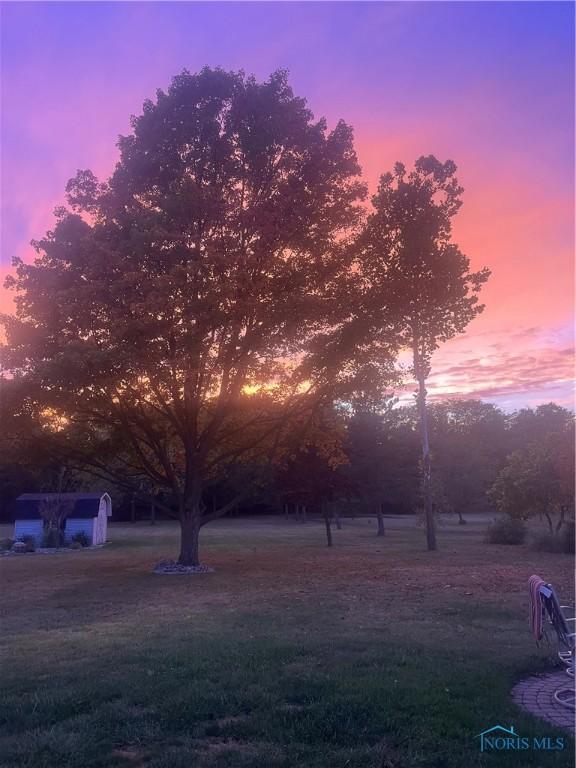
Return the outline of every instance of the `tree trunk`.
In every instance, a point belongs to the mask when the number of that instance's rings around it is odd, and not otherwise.
[[[562,506],[560,510],[560,517],[555,529],[555,533],[558,533],[562,527],[565,521],[566,507]]]
[[[382,509],[382,505],[379,505],[377,513],[377,523],[378,527],[377,530],[377,536],[385,536],[384,519]]]
[[[418,395],[418,408],[419,412],[422,449],[423,477],[423,490],[426,527],[427,547],[428,551],[434,551],[437,549],[435,525],[433,510],[431,478],[431,467],[429,446],[428,425],[426,403],[426,395],[425,380],[423,376],[419,376],[418,381],[419,388]]]
[[[180,554],[178,560],[181,565],[190,566],[199,565],[199,527],[196,516],[184,515],[180,516],[181,536]]]
[[[326,530],[327,542],[327,547],[332,547],[332,539],[331,524],[331,520],[327,512],[325,510],[324,517]]]
[[[131,520],[130,518],[131,523],[134,523],[135,521],[135,502],[134,498],[131,498]]]
[[[457,513],[459,518],[459,524],[462,525],[466,524],[467,521],[464,519],[462,514],[459,510]]]
[[[151,526],[156,525],[156,507],[154,499],[151,500],[150,511],[150,524]]]

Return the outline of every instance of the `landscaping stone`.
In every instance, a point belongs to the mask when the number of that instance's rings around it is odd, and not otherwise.
[[[20,541],[16,541],[12,546],[11,552],[16,553],[25,553],[29,551],[28,549],[28,545],[24,542]]]
[[[560,688],[574,687],[574,680],[569,677],[565,671],[561,671],[543,675],[537,675],[526,679],[518,683],[512,690],[512,697],[516,704],[530,713],[559,727],[575,732],[574,712],[558,703],[554,698],[554,692]]]
[[[205,565],[189,566],[185,566],[171,560],[164,560],[157,564],[154,569],[154,573],[161,574],[188,574],[209,573],[214,571],[214,569]]]

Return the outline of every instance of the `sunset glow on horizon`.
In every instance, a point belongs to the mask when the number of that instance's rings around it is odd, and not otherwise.
[[[265,80],[275,69],[289,69],[293,91],[333,127],[340,117],[353,126],[358,157],[371,193],[375,192],[379,176],[399,161],[409,166],[422,154],[456,161],[465,202],[455,221],[455,238],[475,269],[487,266],[493,273],[480,297],[486,308],[463,335],[443,345],[434,356],[429,386],[430,397],[480,397],[508,410],[552,401],[572,406],[574,247],[574,6],[570,3],[133,3],[11,3],[2,5],[2,226],[0,280],[10,271],[11,257],[34,258],[30,242],[53,226],[53,209],[64,202],[64,186],[79,168],[91,168],[102,181],[111,173],[118,155],[116,136],[130,132],[129,115],[141,113],[142,103],[184,68],[194,72],[206,65],[245,71]],[[11,295],[1,290],[0,310],[11,311]]]

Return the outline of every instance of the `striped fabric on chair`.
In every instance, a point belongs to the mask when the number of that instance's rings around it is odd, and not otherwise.
[[[546,583],[537,575],[532,575],[529,580],[530,620],[530,629],[537,643],[541,642],[543,635],[543,617],[544,607],[542,601],[541,588],[546,587]]]

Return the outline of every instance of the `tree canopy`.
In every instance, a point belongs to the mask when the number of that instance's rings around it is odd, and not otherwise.
[[[243,496],[304,494],[312,503],[355,494],[371,509],[411,511],[425,501],[429,548],[435,548],[432,508],[434,494],[453,510],[468,511],[472,497],[481,508],[507,454],[533,441],[533,435],[568,424],[564,411],[552,405],[520,412],[510,420],[492,406],[474,401],[452,401],[427,408],[425,383],[436,347],[461,332],[482,309],[477,299],[490,271],[475,271],[452,238],[452,222],[463,201],[454,163],[422,155],[409,172],[401,162],[383,176],[369,209],[349,125],[340,121],[330,130],[291,89],[283,70],[261,83],[245,74],[207,68],[194,75],[184,70],[131,120],[131,134],[118,138],[119,158],[111,177],[99,181],[90,170],[80,170],[66,187],[66,205],[57,208],[54,228],[34,243],[38,258],[31,264],[16,259],[16,274],[6,282],[15,292],[16,316],[1,316],[7,337],[0,354],[11,378],[0,381],[4,429],[0,444],[7,457],[34,456],[47,477],[66,469],[84,480],[85,469],[130,493],[146,492],[170,503],[182,526],[181,564],[197,565],[199,528],[236,506]],[[410,348],[418,393],[416,409],[382,408],[398,378],[394,359],[402,348]],[[416,455],[417,426],[423,443],[420,467]],[[0,458],[0,475],[10,463]]]
[[[511,453],[488,491],[489,497],[497,509],[513,518],[525,520],[534,516],[542,516],[546,520],[551,533],[560,530],[568,514],[574,515],[574,467],[575,463],[574,420],[565,409],[550,404],[533,411],[524,408],[517,416],[514,431],[523,432],[528,421],[534,439]],[[551,415],[554,419],[544,418]]]
[[[294,95],[283,72],[276,72],[264,83],[240,74],[204,68],[198,75],[184,71],[132,120],[132,133],[119,139],[120,158],[110,179],[100,183],[90,171],[80,171],[67,185],[68,208],[59,208],[55,228],[34,244],[39,255],[34,264],[17,261],[17,275],[7,281],[16,291],[16,317],[3,317],[8,341],[2,359],[25,394],[26,408],[36,410],[40,422],[49,412],[97,442],[123,444],[117,467],[144,475],[176,496],[184,533],[180,562],[197,563],[198,528],[219,513],[204,509],[201,489],[217,465],[267,442],[267,456],[281,443],[283,425],[295,417],[305,424],[309,410],[321,404],[338,384],[346,385],[361,368],[341,331],[349,318],[344,277],[348,274],[346,242],[359,220],[364,194],[350,127],[341,121],[330,131],[323,119],[315,121],[304,100]],[[329,361],[319,353],[318,335],[336,338]],[[243,407],[250,389],[260,392],[260,406]]]
[[[434,550],[436,546],[432,501],[431,463],[427,419],[425,382],[430,372],[432,354],[441,343],[464,331],[467,325],[484,307],[478,303],[478,293],[490,274],[487,268],[471,273],[469,260],[452,239],[452,220],[461,206],[463,190],[456,179],[456,165],[450,160],[443,163],[432,155],[419,157],[409,174],[402,163],[396,163],[393,172],[382,175],[377,194],[372,198],[373,209],[358,240],[358,269],[363,281],[363,309],[376,336],[389,334],[391,328],[398,344],[412,351],[412,373],[418,384],[418,400],[422,446],[423,486],[428,548]]]

